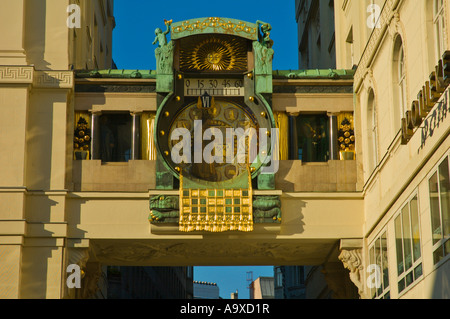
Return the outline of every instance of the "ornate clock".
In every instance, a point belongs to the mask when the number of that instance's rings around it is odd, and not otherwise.
[[[210,231],[214,232],[234,230],[247,231],[253,230],[252,182],[266,163],[260,160],[262,155],[267,156],[271,150],[271,129],[276,127],[269,103],[263,95],[257,80],[267,75],[258,74],[254,57],[255,42],[259,42],[257,25],[229,19],[210,18],[180,22],[172,26],[172,41],[158,41],[164,45],[156,51],[158,61],[173,61],[173,74],[157,72],[157,90],[160,97],[155,124],[155,136],[158,158],[167,171],[180,181],[180,210],[179,223],[181,231]],[[152,215],[154,219],[162,218],[155,210]],[[166,174],[163,169],[158,174]],[[261,144],[268,145],[261,149]]]

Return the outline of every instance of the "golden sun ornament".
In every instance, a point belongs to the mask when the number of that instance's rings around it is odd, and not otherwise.
[[[190,70],[205,71],[228,71],[245,70],[247,67],[247,53],[245,49],[245,43],[235,39],[226,40],[221,38],[216,38],[208,37],[203,39],[186,51],[181,52],[181,68],[186,71]]]

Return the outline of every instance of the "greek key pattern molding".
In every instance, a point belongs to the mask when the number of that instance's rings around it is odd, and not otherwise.
[[[0,83],[23,84],[31,84],[33,80],[33,73],[34,69],[33,67],[13,66],[0,66]]]
[[[32,84],[36,88],[61,88],[70,89],[74,87],[74,75],[72,71],[35,71],[32,66],[0,66],[0,84]]]
[[[69,71],[36,71],[34,78],[34,87],[41,88],[63,88],[70,89],[74,87],[74,76],[73,72]]]

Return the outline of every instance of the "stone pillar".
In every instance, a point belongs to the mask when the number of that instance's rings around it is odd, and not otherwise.
[[[328,113],[329,119],[329,150],[330,160],[339,160],[338,145],[338,132],[337,115],[332,113]]]
[[[27,65],[25,49],[24,50],[25,32],[25,0],[13,0],[6,3],[2,3],[3,8],[0,11],[0,30],[3,30],[2,35],[2,39],[0,42],[0,65],[12,65],[16,66],[23,65]]]
[[[338,258],[344,265],[344,267],[350,271],[350,278],[353,283],[358,289],[358,293],[363,300],[367,295],[365,282],[364,263],[362,257],[362,240],[354,239],[347,239],[345,240],[341,240],[340,247],[340,254]]]
[[[289,160],[297,160],[299,159],[298,154],[298,149],[297,132],[297,128],[296,121],[298,114],[291,114],[290,112],[289,117],[289,147]]]
[[[100,126],[99,119],[102,114],[101,112],[96,112],[92,111],[91,114],[91,160],[96,160],[100,159]]]
[[[68,139],[68,132],[73,130],[73,122],[69,121],[74,82],[72,72],[54,71],[35,71],[27,119],[26,176],[27,197],[25,206],[26,234],[22,250],[20,293],[20,298],[31,299],[58,299],[62,297],[62,289],[65,242],[67,237],[66,200],[68,192],[65,188],[68,169],[68,151],[73,143],[72,135]]]
[[[34,69],[30,67],[8,66],[0,66],[0,97],[2,113],[0,120],[0,177],[0,299],[16,299],[20,297],[21,266],[25,236],[27,229],[25,207],[27,193],[26,182],[27,118],[29,110],[29,103],[31,86],[34,76]],[[4,20],[0,19],[0,27],[9,31],[2,33],[7,39],[11,36],[10,31],[14,32],[14,23],[11,27],[7,24],[11,17]],[[13,8],[17,8],[20,14],[20,7],[23,7],[23,1],[10,1]],[[0,18],[9,15],[9,10],[0,10]],[[0,57],[4,54],[3,47],[5,43],[2,38],[0,45]],[[0,58],[0,64],[8,62]],[[16,23],[23,23],[22,19]]]
[[[140,131],[141,129],[140,124],[141,114],[143,113],[131,113],[132,117],[132,135],[131,156],[131,160],[138,160],[141,158],[140,155],[140,148],[141,144]]]

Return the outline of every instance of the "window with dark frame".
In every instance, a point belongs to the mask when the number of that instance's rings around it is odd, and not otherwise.
[[[100,159],[104,162],[127,162],[131,159],[132,137],[132,116],[128,113],[109,113],[100,115],[99,126],[100,134],[99,132],[100,146]]]
[[[297,131],[298,155],[297,159],[301,160],[306,163],[309,162],[326,162],[330,159],[329,152],[329,117],[325,114],[316,114],[312,115],[306,114],[302,114],[297,117]]]

